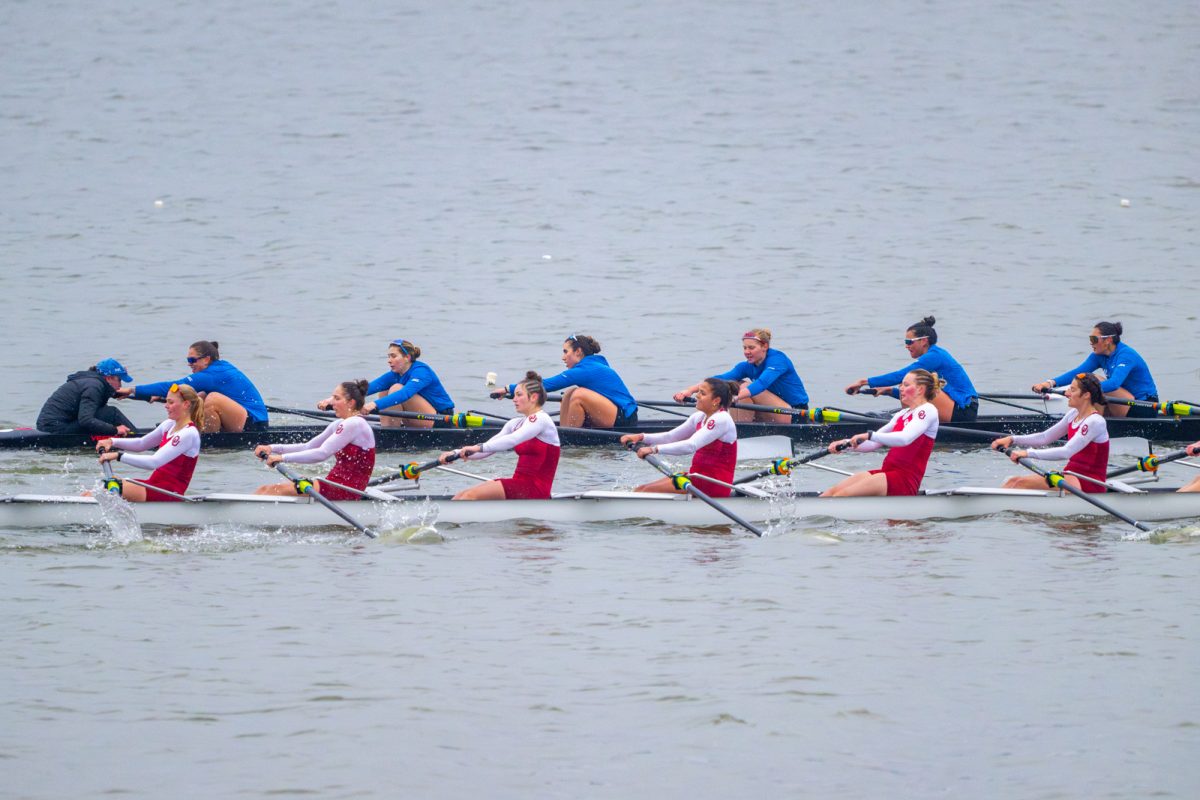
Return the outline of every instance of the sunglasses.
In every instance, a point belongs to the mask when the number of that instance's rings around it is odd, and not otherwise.
[[[179,385],[174,383],[169,387],[168,393],[179,393]]]
[[[1091,335],[1088,338],[1090,343],[1094,345],[1098,343],[1102,339],[1109,339],[1113,338],[1113,335],[1103,335],[1099,336]]]
[[[903,342],[906,346],[910,346],[916,342],[921,340],[928,339],[928,336],[918,336],[920,337],[908,338],[904,338]]]
[[[408,356],[410,355],[408,350],[404,346],[402,337],[397,339],[398,340],[393,340],[390,344],[398,348],[403,355]]]
[[[203,358],[205,356],[197,357],[187,356],[186,361],[189,365],[193,365]]]

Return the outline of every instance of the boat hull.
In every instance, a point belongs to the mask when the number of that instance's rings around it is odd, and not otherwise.
[[[445,450],[482,442],[494,435],[498,428],[469,428],[435,427],[430,429],[376,428],[376,446],[380,452]],[[800,445],[817,445],[875,428],[887,421],[881,417],[877,425],[855,422],[787,424],[739,423],[738,431],[741,438],[784,434]],[[1155,442],[1192,442],[1200,439],[1200,416],[1194,417],[1140,419],[1114,418],[1107,421],[1110,437],[1142,437]],[[259,444],[277,444],[307,441],[325,429],[323,425],[273,426],[265,431],[203,434],[203,449],[247,449]],[[86,434],[52,434],[30,429],[0,429],[0,449],[76,450],[93,447],[96,439]],[[955,428],[1003,434],[1033,433],[1045,429],[1054,420],[1034,415],[981,417],[977,422],[953,424]],[[564,447],[613,447],[615,439],[611,431],[586,431],[570,430],[559,433]],[[635,425],[615,428],[620,433],[657,433],[675,428],[678,419],[645,420]],[[943,430],[939,434],[938,444],[978,443],[984,438]]]
[[[525,519],[548,524],[610,522],[641,519],[686,526],[727,525],[730,520],[702,502],[686,496],[640,494],[629,492],[591,492],[548,500],[452,501],[446,495],[422,495],[391,502],[371,501],[344,502],[336,504],[369,527],[385,530],[425,523],[460,525]],[[911,497],[821,498],[810,494],[769,498],[735,497],[720,502],[748,521],[762,523],[829,517],[849,521],[953,519],[1012,513],[1060,517],[1107,517],[1104,512],[1072,495],[1033,491],[1012,491],[980,488]],[[140,525],[180,527],[229,526],[279,528],[347,527],[346,523],[310,498],[284,498],[223,494],[193,502],[129,504]],[[18,495],[0,499],[0,528],[104,527],[104,505],[94,499],[70,496]],[[1200,518],[1200,493],[1180,494],[1164,490],[1135,494],[1106,494],[1103,501],[1129,516],[1144,521]]]

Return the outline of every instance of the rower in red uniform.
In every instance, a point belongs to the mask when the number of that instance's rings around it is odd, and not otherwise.
[[[185,494],[194,472],[201,446],[200,425],[204,417],[204,401],[191,386],[175,384],[170,386],[165,395],[166,420],[145,436],[138,438],[104,439],[97,443],[97,449],[103,451],[99,458],[101,463],[116,460],[143,469],[154,470],[144,483],[181,495]],[[121,496],[131,502],[159,501],[179,501],[179,498],[130,482],[121,482]],[[144,455],[138,453],[156,447],[155,453]]]
[[[710,376],[695,387],[696,412],[672,431],[652,434],[628,434],[621,437],[622,444],[641,443],[648,445],[637,450],[638,457],[643,458],[652,453],[681,456],[695,453],[688,471],[696,487],[711,497],[729,497],[734,476],[737,458],[737,428],[728,410],[742,388],[741,383]],[[683,493],[674,486],[672,477],[665,477],[635,488],[636,492]],[[713,483],[696,475],[709,476],[723,483]]]
[[[894,496],[917,495],[938,433],[939,415],[933,401],[946,383],[935,374],[923,369],[907,372],[900,385],[900,400],[903,408],[878,430],[831,443],[828,450],[833,454],[848,442],[858,452],[871,452],[883,446],[890,448],[880,468],[851,475],[823,493],[822,497],[851,496]]]
[[[552,419],[543,409],[546,399],[546,390],[538,373],[529,370],[524,379],[512,387],[513,405],[519,416],[506,422],[498,434],[480,445],[472,445],[443,453],[439,459],[444,465],[454,453],[462,458],[476,460],[511,449],[519,456],[513,477],[490,480],[459,492],[453,500],[549,499],[561,452],[558,430]]]
[[[331,406],[337,417],[318,435],[306,443],[283,445],[260,445],[255,448],[255,454],[261,457],[265,454],[267,466],[273,466],[279,462],[313,464],[335,457],[335,465],[324,479],[313,481],[316,491],[329,500],[361,500],[361,495],[333,485],[337,483],[360,491],[366,488],[375,464],[375,437],[371,425],[361,416],[368,388],[368,381],[345,381],[335,388],[329,400]],[[290,482],[260,486],[255,494],[293,496],[297,494],[295,486]]]
[[[1093,373],[1078,373],[1065,391],[1069,409],[1059,421],[1044,432],[1020,436],[1007,436],[992,441],[992,448],[1042,446],[1056,441],[1066,435],[1068,439],[1065,445],[1042,449],[1012,451],[1010,457],[1014,462],[1023,457],[1045,460],[1068,460],[1065,470],[1085,475],[1097,481],[1104,481],[1107,475],[1109,452],[1109,438],[1104,414],[1105,400],[1099,379]],[[1003,484],[1003,488],[1030,489],[1046,489],[1048,485],[1042,476],[1030,474],[1010,477]],[[1064,474],[1065,482],[1088,493],[1102,493],[1108,491],[1104,485]]]

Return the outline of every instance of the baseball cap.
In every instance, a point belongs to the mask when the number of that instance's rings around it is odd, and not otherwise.
[[[116,359],[110,358],[106,358],[96,364],[96,371],[102,375],[109,376],[115,376],[125,383],[132,382],[132,379],[125,369]]]

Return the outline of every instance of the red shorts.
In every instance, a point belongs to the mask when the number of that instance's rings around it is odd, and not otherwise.
[[[334,501],[344,501],[359,500],[363,498],[359,495],[332,485],[327,482],[317,479],[320,494],[327,499]]]
[[[156,480],[153,475],[146,482],[146,501],[149,502],[184,502],[179,498],[158,492],[154,490],[151,486],[158,486],[163,489],[180,494],[184,494],[187,488],[187,484],[181,485],[175,481],[164,481]]]
[[[731,488],[722,484],[714,483],[698,476],[693,476],[692,480],[697,489],[712,498],[727,498],[731,496],[732,492]]]
[[[887,496],[913,496],[919,493],[921,479],[908,472],[896,470],[889,470],[875,469],[869,470],[870,474],[884,474],[887,482]]]
[[[512,477],[497,479],[504,490],[505,499],[550,499],[550,493],[549,488],[543,488],[533,481]]]

